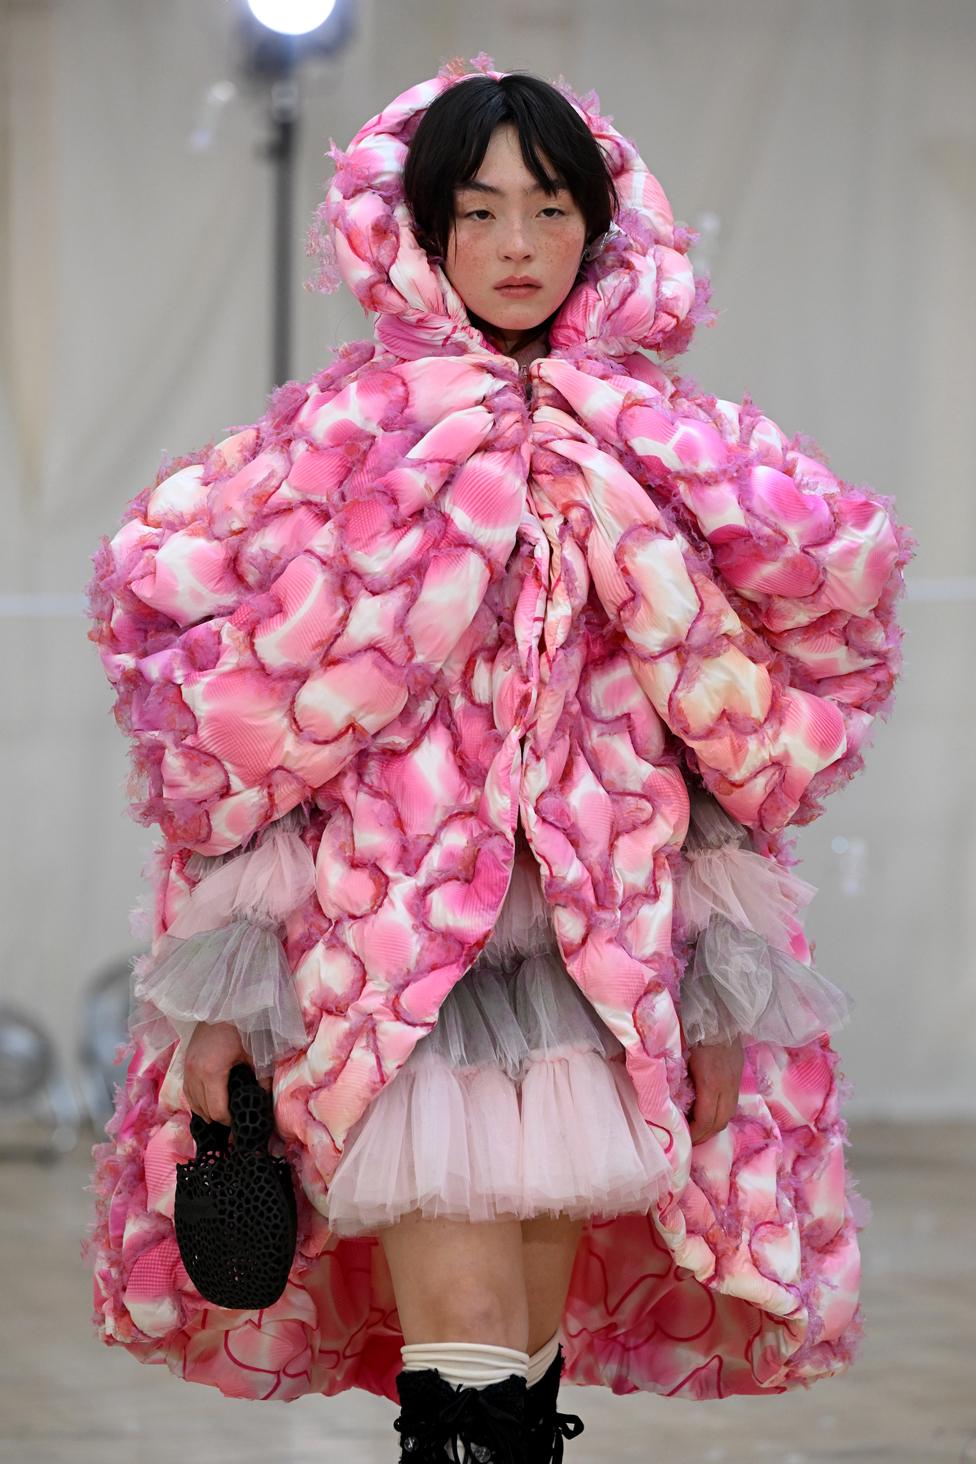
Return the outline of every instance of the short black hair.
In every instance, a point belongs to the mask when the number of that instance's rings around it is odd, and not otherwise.
[[[525,165],[546,193],[553,195],[562,181],[585,217],[587,246],[609,229],[620,203],[605,155],[582,117],[556,87],[533,74],[508,73],[499,79],[481,75],[463,78],[436,97],[423,114],[410,143],[403,176],[405,197],[414,221],[418,241],[428,253],[445,257],[453,223],[455,189],[472,180],[483,161],[491,136],[499,125],[515,125]],[[544,154],[556,172],[547,171],[539,154]]]

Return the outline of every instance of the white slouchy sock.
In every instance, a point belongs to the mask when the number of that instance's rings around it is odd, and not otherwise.
[[[482,1388],[514,1374],[523,1377],[527,1376],[529,1357],[526,1352],[496,1345],[458,1341],[416,1344],[404,1344],[401,1349],[404,1371],[436,1368],[444,1379],[453,1385]]]
[[[536,1352],[528,1357],[527,1384],[530,1388],[545,1374],[557,1354],[560,1340],[558,1329],[554,1336]]]

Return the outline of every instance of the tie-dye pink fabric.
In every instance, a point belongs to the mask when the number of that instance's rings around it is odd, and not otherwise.
[[[300,1245],[288,1287],[275,1307],[239,1314],[204,1303],[181,1266],[172,1225],[175,1164],[192,1154],[187,1109],[168,1061],[136,1048],[95,1166],[96,1219],[89,1242],[98,1333],[107,1342],[233,1396],[284,1399],[357,1387],[394,1399],[402,1338],[382,1252],[375,1239],[332,1237],[321,1212],[347,1133],[435,1021],[440,1004],[485,943],[508,885],[518,816],[540,863],[567,969],[622,1043],[642,1113],[669,1156],[674,1184],[653,1212],[592,1223],[580,1243],[564,1320],[568,1382],[699,1398],[779,1392],[842,1371],[860,1339],[858,1201],[843,1161],[845,1084],[827,1035],[796,1049],[749,1043],[737,1114],[723,1131],[692,1149],[686,1117],[692,1097],[679,1019],[681,974],[691,949],[672,911],[688,818],[687,781],[699,777],[766,855],[792,865],[785,829],[817,817],[825,795],[857,773],[876,717],[888,713],[901,652],[894,607],[915,542],[886,497],[846,483],[754,407],[708,397],[643,355],[684,350],[708,299],[659,184],[590,98],[571,98],[608,152],[622,199],[617,232],[558,312],[547,356],[524,369],[489,346],[411,232],[399,182],[406,146],[424,107],[463,75],[453,66],[396,99],[342,151],[319,222],[335,268],[376,320],[376,341],[350,344],[313,380],[280,387],[260,421],[165,469],[95,556],[91,632],[117,694],[116,719],[133,740],[135,817],[163,829],[154,871],[156,942],[188,899],[188,856],[232,851],[300,802],[308,805],[317,890],[288,918],[284,939],[306,1022],[308,1047],[275,1071],[275,1121],[300,1183]],[[797,919],[789,953],[808,963],[811,953]]]

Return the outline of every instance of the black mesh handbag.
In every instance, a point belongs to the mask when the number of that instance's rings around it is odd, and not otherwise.
[[[268,1152],[268,1140],[274,1128],[272,1095],[262,1087],[249,1066],[238,1062],[227,1075],[231,1127],[191,1114],[190,1130],[196,1145],[196,1158],[176,1166],[174,1224],[180,1256],[192,1282],[205,1299],[223,1308],[247,1310],[271,1306],[283,1293],[297,1246],[297,1208],[289,1162]]]

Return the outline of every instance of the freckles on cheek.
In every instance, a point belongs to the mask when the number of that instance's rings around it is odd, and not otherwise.
[[[491,251],[487,243],[481,240],[466,242],[459,257],[460,265],[469,276],[481,274],[489,263]]]
[[[449,249],[446,262],[449,276],[456,284],[473,285],[483,276],[487,261],[484,247],[465,239],[459,239],[455,247]]]
[[[564,268],[571,264],[575,267],[585,246],[585,236],[580,230],[580,234],[565,232],[547,240],[544,249],[545,256],[555,268]]]
[[[574,240],[554,242],[544,257],[546,270],[550,280],[554,282],[559,281],[561,286],[567,289],[575,278],[579,265],[583,244],[577,246]]]

